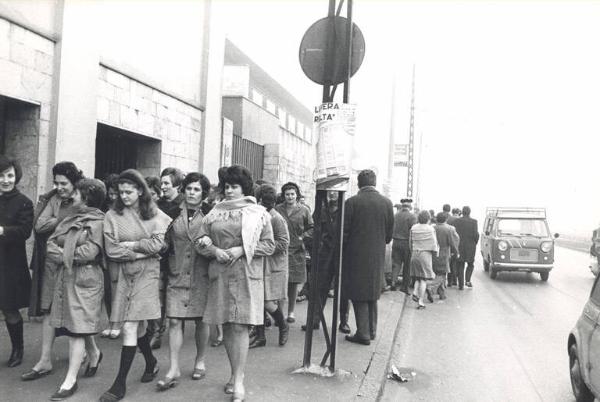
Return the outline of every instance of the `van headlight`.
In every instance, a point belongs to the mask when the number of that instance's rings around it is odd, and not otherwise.
[[[540,247],[543,252],[546,253],[550,252],[552,250],[552,246],[553,246],[552,242],[548,241],[544,242],[542,242]]]
[[[503,241],[499,241],[498,245],[498,249],[503,252],[507,250],[508,246],[508,244],[507,242],[502,240]]]

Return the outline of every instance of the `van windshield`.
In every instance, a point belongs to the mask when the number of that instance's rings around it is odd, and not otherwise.
[[[541,219],[500,219],[497,224],[497,231],[498,235],[530,236],[543,237],[548,237],[548,230],[545,221]]]

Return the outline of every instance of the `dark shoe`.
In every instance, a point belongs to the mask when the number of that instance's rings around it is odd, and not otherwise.
[[[433,298],[429,289],[426,290],[427,300],[431,303],[435,302],[434,301]]]
[[[19,366],[22,362],[24,351],[23,349],[13,349],[11,354],[7,363],[7,366],[11,368],[14,367]]]
[[[224,389],[224,393],[227,394],[233,394],[233,383],[229,383],[229,382],[225,384]]]
[[[345,339],[350,342],[359,344],[364,345],[370,345],[370,340],[368,339],[362,339],[357,337],[356,334],[354,335],[346,335]]]
[[[284,327],[279,329],[279,344],[280,346],[284,346],[287,343],[289,335],[289,325],[287,325]]]
[[[466,282],[466,286],[470,288],[474,287],[473,286],[471,282]]]
[[[222,339],[218,339],[214,341],[211,344],[212,347],[217,347],[222,345],[223,341]]]
[[[51,402],[52,401],[61,401],[70,397],[77,391],[78,387],[77,383],[76,381],[70,389],[63,389],[61,388],[50,397]]]
[[[413,294],[412,297],[412,299],[413,301],[418,303],[419,301],[419,297]]]
[[[95,376],[99,366],[103,358],[103,354],[104,353],[100,352],[96,366],[91,366],[91,362],[90,364],[89,362],[84,372],[83,377],[88,378]]]
[[[417,309],[420,310],[424,309],[427,307],[424,305],[418,305]]]
[[[206,377],[206,369],[194,368],[191,378],[193,379],[191,380],[200,380]]]
[[[349,334],[351,331],[351,330],[347,323],[340,323],[338,329],[339,327],[339,331],[345,334]]]
[[[441,299],[439,300],[445,300],[447,298],[445,294],[440,294],[439,298]]]
[[[124,398],[125,394],[121,395],[116,395],[108,391],[107,391],[99,398],[99,402],[115,402],[120,400]]]
[[[162,380],[159,380],[156,385],[157,391],[165,391],[175,387],[179,384],[179,379],[178,377],[172,378],[166,377]]]
[[[319,323],[314,323],[313,326],[313,330],[319,330],[320,328],[320,327]],[[301,327],[302,332],[307,330],[307,325],[305,324],[304,323]]]
[[[159,367],[157,362],[156,362],[152,371],[150,372],[144,372],[142,377],[141,378],[141,382],[144,383],[152,382],[155,378],[157,375],[159,371]]]
[[[458,289],[462,291],[463,289],[464,291],[464,287],[463,286],[459,286],[459,288]]]
[[[396,291],[397,289],[398,288],[394,285],[393,284],[390,288],[390,291]]]
[[[370,335],[370,340],[374,340],[376,339],[376,335],[377,334],[373,333],[371,334]]]
[[[266,340],[265,338],[261,338],[257,337],[253,339],[253,340],[249,345],[249,349],[255,348],[258,347],[262,347],[266,346]]]
[[[52,373],[52,369],[48,370],[38,371],[34,369],[29,370],[31,371],[25,373],[21,375],[21,380],[24,381],[33,381],[48,375]]]

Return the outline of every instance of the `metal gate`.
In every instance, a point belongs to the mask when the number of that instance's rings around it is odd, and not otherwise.
[[[249,169],[252,174],[253,180],[261,179],[263,175],[264,155],[264,146],[262,146],[253,142],[233,134],[232,164],[242,165]]]

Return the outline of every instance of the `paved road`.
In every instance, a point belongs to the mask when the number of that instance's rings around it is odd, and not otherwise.
[[[402,384],[388,380],[382,400],[387,401],[410,400],[445,401],[573,401],[570,384],[566,348],[567,335],[579,316],[593,283],[593,277],[588,268],[589,257],[585,253],[561,248],[556,248],[556,265],[547,283],[541,282],[538,274],[500,273],[497,280],[491,280],[482,269],[481,261],[477,261],[473,280],[474,288],[462,291],[452,288],[446,301],[427,305],[426,310],[415,310],[416,303],[410,301],[405,309],[392,360],[403,372],[416,373],[411,381]]]

